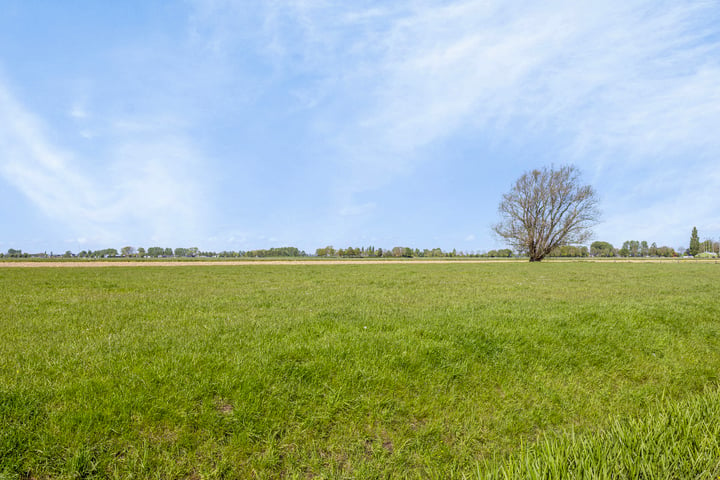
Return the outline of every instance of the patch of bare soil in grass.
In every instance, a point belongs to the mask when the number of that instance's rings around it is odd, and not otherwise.
[[[232,404],[229,402],[223,399],[216,399],[215,404],[216,408],[219,413],[225,415],[229,415],[233,412],[234,408]]]

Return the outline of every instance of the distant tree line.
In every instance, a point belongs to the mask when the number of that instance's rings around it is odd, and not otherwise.
[[[97,258],[101,258],[114,257],[118,256],[118,251],[113,248],[109,248],[105,249],[93,251],[91,250],[86,251],[82,251],[77,255],[80,257]]]
[[[384,248],[371,246],[365,247],[350,247],[336,249],[332,246],[328,246],[316,249],[315,256],[319,257],[334,258],[439,258],[443,257],[447,258],[454,257],[510,257],[514,255],[510,249],[492,250],[485,253],[459,251],[455,249],[451,251],[444,251],[440,248],[426,249],[421,250],[417,248],[398,246],[391,248]]]
[[[720,255],[720,242],[713,242],[711,239],[707,239],[701,242],[699,238],[698,232],[696,227],[693,227],[688,249],[683,253],[690,256],[715,256]]]
[[[0,253],[0,257],[23,258],[190,258],[196,257],[213,258],[256,258],[279,257],[305,257],[310,255],[294,246],[242,251],[202,251],[196,247],[182,247],[174,248],[154,246],[149,248],[126,246],[119,249],[83,250],[77,254],[67,251],[63,254],[45,253],[30,254],[18,249],[9,249],[6,254]],[[713,256],[720,255],[720,243],[709,239],[700,242],[697,230],[694,226],[688,248],[680,247],[677,250],[668,246],[658,246],[655,242],[648,244],[648,241],[626,240],[619,249],[605,241],[595,241],[589,247],[569,245],[559,246],[550,251],[549,257],[650,257]],[[509,249],[490,250],[485,252],[463,251],[456,250],[444,251],[440,248],[422,249],[400,246],[389,248],[382,248],[373,246],[336,248],[330,245],[316,249],[314,256],[328,258],[441,258],[464,257],[487,258],[506,258],[522,255]]]
[[[280,247],[276,248],[242,251],[224,251],[217,253],[207,251],[205,256],[216,256],[222,258],[257,258],[280,257],[305,257],[309,255],[305,252],[295,247]]]
[[[69,251],[67,251],[63,254],[56,254],[52,252],[48,254],[47,252],[39,253],[28,253],[18,249],[9,249],[7,253],[5,254],[0,253],[0,258],[4,257],[15,258],[69,258],[73,257],[92,258],[105,258],[118,256],[118,251],[112,248],[94,251],[87,251],[83,250],[76,255]]]
[[[565,246],[556,247],[550,252],[549,257],[589,257],[589,251],[587,246],[583,246],[563,245]]]
[[[690,245],[688,248],[680,247],[676,250],[672,247],[666,246],[659,246],[654,242],[649,245],[647,241],[629,240],[625,241],[621,248],[615,248],[612,244],[602,241],[597,241],[592,243],[590,249],[590,255],[597,257],[660,257],[701,256],[715,256],[720,255],[720,242],[709,239],[700,242],[696,227],[694,227],[690,239]]]
[[[30,254],[14,249],[9,249],[7,254],[0,253],[0,257],[25,258],[138,258],[192,258],[196,257],[215,258],[257,258],[280,257],[306,257],[310,255],[296,247],[281,247],[243,251],[201,251],[196,247],[186,248],[150,247],[146,249],[142,247],[125,246],[119,250],[112,248],[97,250],[84,250],[76,254],[68,251],[63,254],[45,253]],[[515,256],[510,249],[491,250],[484,253],[458,250],[444,251],[440,248],[424,249],[397,246],[392,248],[360,247],[350,247],[335,249],[332,245],[316,249],[315,256],[331,258],[405,258],[492,257],[505,258]],[[563,253],[568,250],[563,246]]]
[[[279,248],[274,248],[248,251],[244,252],[237,252],[243,257],[255,257],[259,258],[268,257],[304,257],[308,255],[303,251],[295,247],[281,247]]]
[[[659,248],[655,242],[649,245],[647,241],[628,240],[624,242],[621,248],[616,248],[608,242],[598,241],[592,243],[590,249],[590,254],[595,257],[677,257],[678,255],[674,248],[667,246],[660,246]]]
[[[124,247],[122,250],[122,256],[130,256],[148,258],[187,258],[202,257],[211,258],[215,257],[220,258],[242,258],[285,257],[303,257],[308,255],[305,252],[295,247],[284,247],[244,251],[223,251],[219,252],[209,251],[201,251],[197,247],[185,248],[178,248],[150,247],[146,250],[142,248],[135,250],[131,247]]]

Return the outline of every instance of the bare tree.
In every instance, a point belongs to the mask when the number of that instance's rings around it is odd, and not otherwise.
[[[520,251],[528,254],[531,262],[540,261],[556,247],[564,245],[579,244],[588,240],[592,234],[591,228],[599,221],[598,201],[595,192],[590,185],[581,185],[579,170],[573,166],[563,166],[557,170],[545,168],[524,173],[517,181],[509,193],[503,195],[503,199],[499,206],[501,221],[493,226],[493,230],[508,243]]]

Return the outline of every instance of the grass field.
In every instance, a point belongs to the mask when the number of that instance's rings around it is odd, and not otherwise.
[[[619,263],[397,264],[287,265],[0,269],[0,478],[563,478],[713,478],[720,474],[720,301],[720,264],[623,264]]]

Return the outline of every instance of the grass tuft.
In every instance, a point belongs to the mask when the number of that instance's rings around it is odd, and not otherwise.
[[[537,442],[523,445],[509,457],[501,460],[485,461],[478,471],[478,479],[591,479],[640,478],[663,479],[716,479],[720,474],[720,390],[715,387],[680,401],[660,402],[644,415],[627,419],[616,417],[602,430],[579,435],[572,431],[564,434],[545,435]]]

